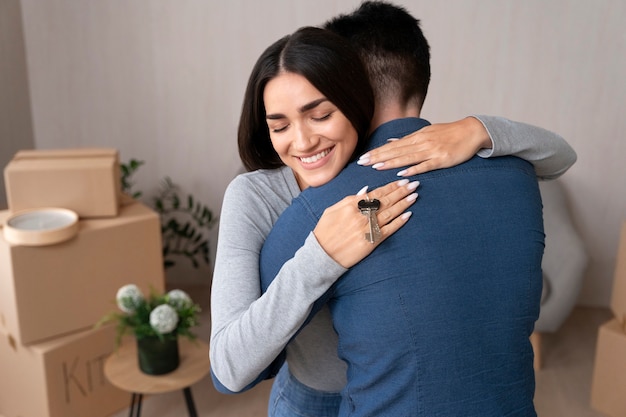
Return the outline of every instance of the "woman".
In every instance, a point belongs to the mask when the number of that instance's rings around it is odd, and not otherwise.
[[[298,370],[295,376],[287,374],[287,384],[291,383],[319,405],[312,413],[316,415],[335,415],[339,391],[345,382],[345,365],[337,358],[336,340],[327,310],[323,311],[288,345],[307,316],[314,296],[307,302],[300,302],[297,294],[309,291],[296,277],[278,277],[263,296],[259,288],[258,255],[264,240],[278,216],[303,188],[324,184],[360,150],[356,138],[363,142],[372,112],[369,87],[355,56],[342,39],[318,29],[305,28],[275,43],[259,59],[251,75],[244,102],[239,133],[240,154],[247,168],[256,171],[237,177],[226,191],[222,213],[212,294],[212,319],[211,352],[212,369],[216,386],[224,391],[242,391],[272,373],[267,367],[287,345],[287,362],[290,369]],[[362,238],[367,222],[356,208],[357,196],[350,196],[325,212],[318,225],[321,230],[324,222],[332,224],[335,231],[330,237],[314,232],[320,248],[345,267],[355,263],[374,249],[375,244],[354,249],[354,242],[367,242]],[[368,196],[383,200],[383,213],[390,214],[395,223],[381,222],[386,237],[406,222],[406,216],[396,217],[412,203],[404,197],[412,194],[412,185],[400,182],[372,191]],[[304,130],[319,134],[328,145],[323,152],[313,154],[297,153],[307,148],[287,149],[281,141],[281,135]],[[311,98],[298,108],[275,111],[281,93]],[[483,129],[476,135],[472,152],[459,158],[466,160],[490,138]],[[495,126],[510,123],[499,118],[482,121]],[[340,270],[328,277],[328,287],[341,274]],[[317,173],[309,164],[324,164],[324,170]],[[434,124],[428,134],[436,136],[441,130]],[[458,138],[467,138],[467,129],[453,134]],[[351,138],[353,145],[339,144],[341,138]],[[341,155],[330,167],[325,162]],[[332,132],[321,131],[329,125],[335,126]],[[530,133],[521,126],[518,133],[525,135]],[[289,311],[290,321],[284,320],[284,311]],[[337,136],[335,129],[348,134]],[[455,126],[466,127],[467,120]],[[337,118],[344,122],[337,128]],[[451,126],[439,127],[445,131]],[[361,186],[355,182],[355,191]]]
[[[246,327],[257,318],[278,312],[264,302],[268,297],[261,297],[259,284],[258,255],[264,240],[279,215],[302,189],[310,185],[320,185],[332,179],[354,155],[359,142],[364,142],[373,112],[373,96],[365,73],[351,47],[340,38],[322,30],[309,28],[282,39],[267,49],[256,65],[245,96],[262,97],[266,87],[277,80],[278,68],[293,65],[286,74],[304,73],[318,84],[325,94],[314,96],[315,107],[308,103],[306,109],[297,109],[304,119],[298,122],[307,124],[329,143],[330,152],[322,158],[324,165],[322,169],[309,170],[302,159],[312,158],[316,155],[304,155],[300,160],[286,158],[287,166],[274,149],[273,142],[269,140],[268,124],[272,124],[273,136],[285,129],[279,114],[265,115],[265,103],[245,99],[239,135],[240,153],[247,168],[256,171],[251,175],[240,175],[229,187],[227,202],[244,210],[226,210],[222,213],[218,248],[220,260],[216,265],[212,298],[212,305],[226,307],[212,310],[212,332],[225,325],[228,331],[215,331],[216,353],[221,339],[225,346],[230,344],[225,340],[238,333],[237,327]],[[402,210],[412,202],[401,199],[412,193],[416,185],[402,181],[369,193],[370,198],[395,198]],[[283,344],[265,353],[257,368],[250,370],[254,374],[261,372],[282,350],[287,341],[303,322],[299,322],[282,335],[272,334]],[[223,380],[222,371],[229,373],[238,366],[235,354],[222,366],[213,370],[218,380]],[[337,206],[354,208],[361,197],[351,196]],[[364,230],[366,219],[360,214],[353,217],[360,234]],[[389,231],[388,227],[400,226],[407,218],[397,218],[396,222],[382,227],[383,234]],[[375,246],[368,244],[361,247],[360,259],[365,257]],[[237,300],[230,304],[221,294],[238,294]],[[235,272],[237,279],[230,279],[233,266],[244,268]],[[310,306],[297,306],[302,308],[303,321]],[[246,129],[251,125],[259,127],[253,131]],[[257,328],[262,334],[271,329]],[[264,323],[272,328],[271,319]],[[228,253],[227,258],[222,258],[221,253]],[[328,99],[319,101],[320,96]],[[355,191],[362,187],[355,185]],[[288,84],[285,89],[292,90]],[[215,363],[221,362],[215,357]]]

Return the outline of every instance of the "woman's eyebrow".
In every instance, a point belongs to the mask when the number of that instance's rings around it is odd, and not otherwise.
[[[266,117],[267,120],[278,120],[286,118],[287,117],[283,114],[279,113],[274,113],[276,114],[267,114]]]
[[[328,99],[324,97],[318,99],[304,105],[297,110],[301,113],[303,113],[316,107],[323,102],[328,101]]]
[[[298,113],[303,113],[312,109],[313,109],[322,103],[328,101],[328,99],[324,97],[317,99],[312,101],[298,108]],[[281,113],[274,113],[272,114],[267,114],[266,117],[267,120],[279,120],[287,117]]]

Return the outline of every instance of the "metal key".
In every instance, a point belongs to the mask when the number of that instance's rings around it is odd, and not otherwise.
[[[371,200],[367,199],[368,200],[360,200],[358,203],[358,207],[362,214],[368,216],[369,226],[369,233],[365,233],[365,237],[370,243],[374,243],[381,238],[381,232],[377,220],[376,213],[380,208],[380,201],[376,199]]]

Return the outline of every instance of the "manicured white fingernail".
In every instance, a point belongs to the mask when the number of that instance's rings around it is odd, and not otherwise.
[[[357,194],[358,196],[366,194],[367,190],[368,190],[368,186],[363,187],[360,191],[359,189],[359,192]]]
[[[409,183],[409,180],[407,179],[402,179],[397,182],[397,185],[400,187],[405,185]]]
[[[401,216],[402,219],[405,220],[409,219],[411,217],[412,213],[413,212],[408,211],[404,213]]]
[[[418,181],[414,181],[409,184],[408,184],[407,188],[410,190],[415,190],[420,184],[420,182]]]
[[[407,172],[407,170],[403,170],[399,172],[395,175],[400,176],[404,176]]]
[[[417,193],[413,193],[406,197],[406,201],[408,202],[412,202],[416,200],[418,196],[418,194]]]
[[[398,138],[390,138],[386,141],[391,142],[399,140]]]
[[[377,163],[373,165],[372,166],[373,169],[377,169],[383,167],[384,165],[384,163],[382,162],[378,162],[380,163]]]
[[[357,159],[357,164],[361,165],[365,165],[369,163],[370,161],[370,157],[369,153],[367,153],[359,157],[358,161]]]

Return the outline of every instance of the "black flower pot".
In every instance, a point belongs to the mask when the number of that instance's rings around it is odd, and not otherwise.
[[[178,342],[177,338],[167,338],[161,339],[155,336],[137,338],[137,348],[139,368],[143,372],[150,375],[162,375],[174,371],[179,365],[179,357]]]

